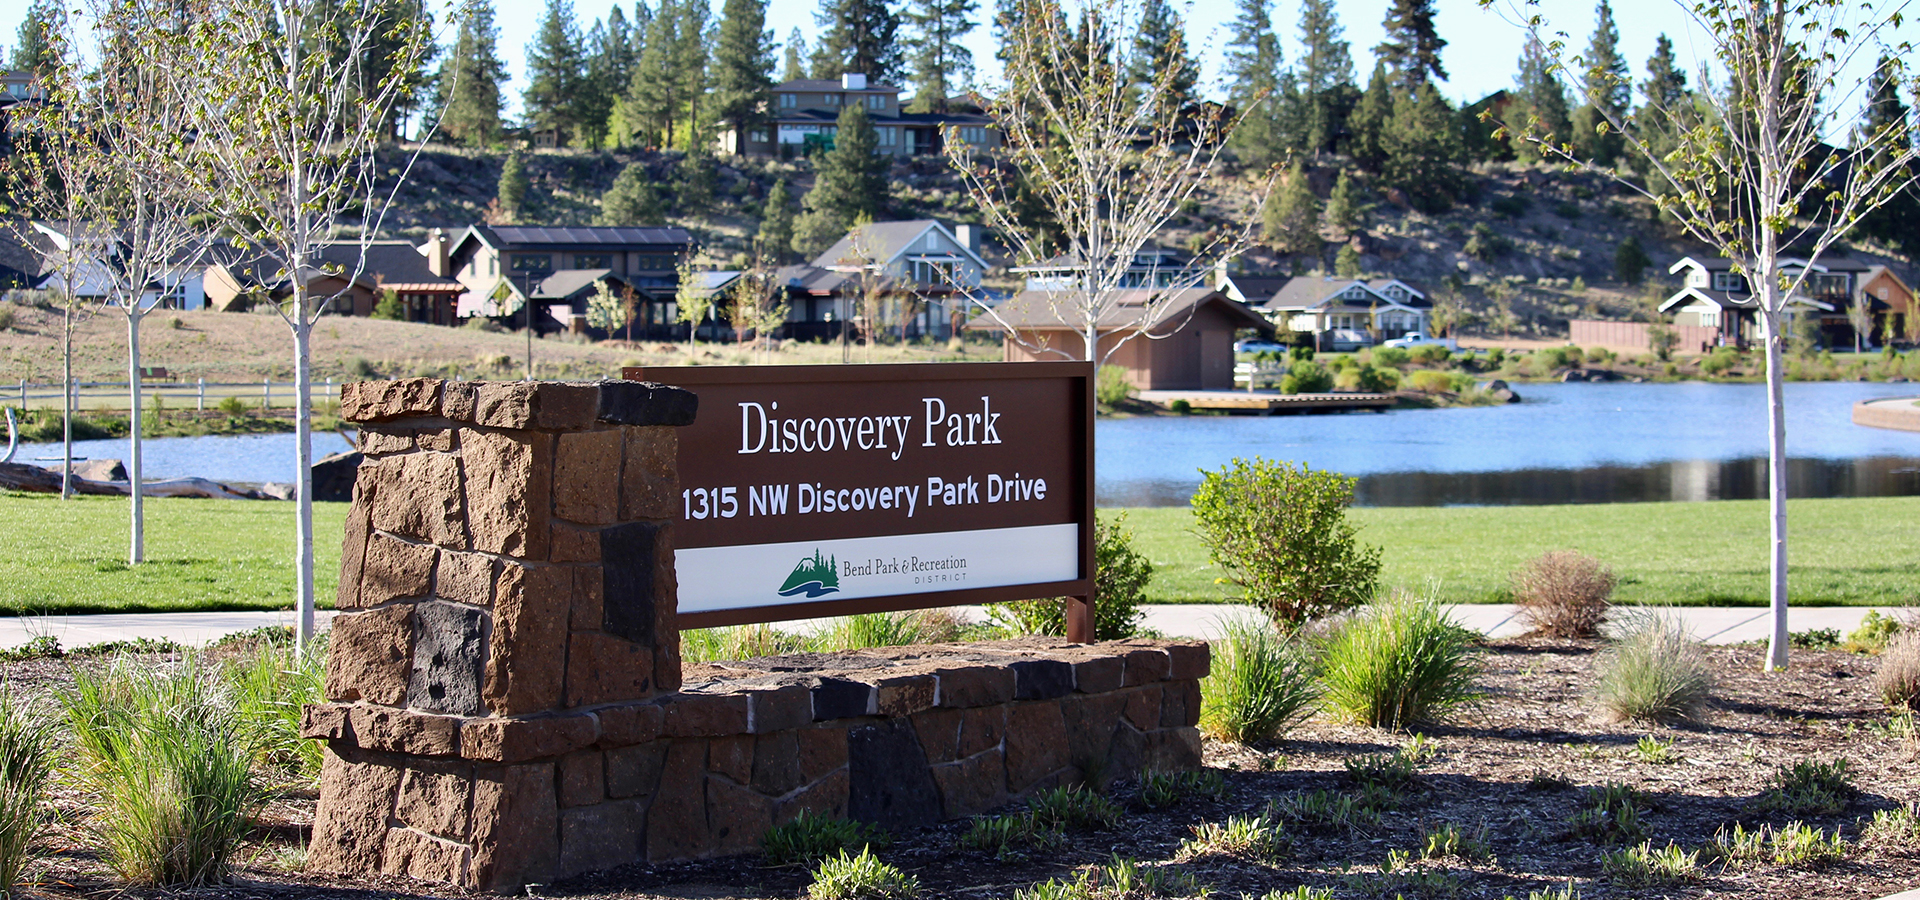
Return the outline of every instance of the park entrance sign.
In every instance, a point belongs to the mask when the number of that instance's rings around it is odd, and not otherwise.
[[[680,625],[699,627],[1049,597],[1071,597],[1069,630],[1090,629],[1093,562],[1093,366],[1065,362],[765,367],[641,367],[624,369],[624,379],[676,385],[699,396],[699,413],[691,425],[678,429],[679,505],[674,539]]]

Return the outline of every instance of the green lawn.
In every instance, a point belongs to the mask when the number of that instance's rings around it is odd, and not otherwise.
[[[294,503],[149,498],[145,502],[146,563],[127,566],[128,499],[89,496],[63,502],[52,494],[0,494],[0,608],[7,612],[62,613],[284,609],[293,606]],[[332,605],[338,577],[340,544],[346,503],[315,504],[316,593],[321,606]]]
[[[1507,575],[1535,555],[1554,549],[1576,549],[1602,558],[1620,575],[1617,601],[1674,605],[1765,606],[1767,594],[1767,520],[1764,500],[1627,504],[1450,508],[1364,508],[1350,511],[1362,541],[1383,547],[1384,584],[1434,590],[1451,602],[1504,602]],[[1795,605],[1920,605],[1920,497],[1798,500],[1789,502],[1790,597]],[[1215,582],[1222,576],[1193,532],[1190,512],[1183,508],[1129,509],[1137,544],[1157,565],[1151,596],[1163,602],[1219,602],[1232,588]]]
[[[1466,508],[1380,508],[1352,510],[1363,540],[1384,547],[1385,584],[1437,589],[1447,601],[1502,601],[1506,575],[1539,552],[1570,547],[1600,556],[1622,577],[1618,600],[1681,605],[1765,605],[1765,504],[1755,501]],[[126,567],[126,499],[86,497],[64,503],[48,495],[0,495],[0,609],[36,612],[281,609],[292,606],[293,504],[163,498],[147,500],[147,564]],[[1790,506],[1793,602],[1806,605],[1920,605],[1920,553],[1915,553],[1920,497],[1794,501]],[[1130,509],[1137,544],[1157,565],[1152,597],[1165,602],[1218,602],[1230,592],[1192,532],[1187,509]],[[322,607],[333,601],[345,504],[316,504],[316,587]]]

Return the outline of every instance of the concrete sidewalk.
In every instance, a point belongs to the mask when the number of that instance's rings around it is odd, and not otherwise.
[[[162,613],[23,617],[0,617],[0,648],[16,648],[39,636],[51,636],[68,648],[144,638],[170,640],[183,645],[202,645],[229,634],[272,625],[292,626],[295,615],[289,611],[269,612]],[[1765,608],[1675,608],[1667,610],[1687,623],[1693,633],[1709,643],[1726,644],[1765,639],[1769,631]],[[1252,612],[1249,607],[1220,604],[1145,606],[1145,626],[1172,637],[1215,638],[1221,633],[1221,622]],[[1450,605],[1450,613],[1462,624],[1495,637],[1514,636],[1524,631],[1515,617],[1512,604]],[[1863,607],[1812,607],[1792,609],[1789,627],[1795,631],[1834,629],[1844,635],[1856,628],[1870,609]],[[803,629],[817,626],[819,620],[803,620],[786,626]],[[979,607],[964,610],[970,620],[984,619]],[[323,630],[334,613],[322,610],[318,613]],[[1882,614],[1895,614],[1898,608],[1879,608]]]

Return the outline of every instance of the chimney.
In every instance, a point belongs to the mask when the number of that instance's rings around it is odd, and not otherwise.
[[[866,90],[868,87],[867,75],[858,73],[843,73],[842,80],[844,90]]]
[[[427,243],[421,249],[428,261],[430,270],[436,277],[449,277],[449,244],[447,234],[443,228],[435,227],[430,232]]]
[[[980,250],[980,242],[982,226],[974,224],[957,224],[954,229],[955,236],[963,246],[977,255]]]

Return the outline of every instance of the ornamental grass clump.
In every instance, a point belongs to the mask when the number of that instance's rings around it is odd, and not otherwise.
[[[258,748],[236,708],[231,690],[215,666],[190,653],[174,664],[157,668],[132,656],[119,656],[103,671],[75,668],[76,689],[66,698],[67,717],[84,765],[83,782],[99,799],[92,828],[109,865],[128,882],[164,886],[202,886],[220,883],[228,874],[231,857],[252,826],[256,812],[268,796],[252,772]]]
[[[1276,632],[1268,623],[1248,618],[1225,621],[1223,637],[1213,643],[1213,657],[1209,673],[1202,681],[1201,731],[1215,738],[1245,745],[1274,738],[1314,713],[1319,699],[1315,665],[1303,645]]]
[[[325,677],[326,646],[324,633],[302,650],[288,634],[284,640],[261,641],[251,652],[240,655],[226,665],[223,675],[231,691],[235,715],[254,743],[259,766],[267,773],[292,783],[316,784],[321,768],[321,742],[300,737],[302,709],[306,704],[321,702]]]
[[[1360,724],[1395,729],[1436,720],[1451,709],[1479,698],[1474,682],[1478,671],[1473,634],[1452,621],[1435,599],[1401,594],[1373,603],[1333,634],[1321,659],[1325,704],[1341,717]]]
[[[56,744],[53,725],[46,715],[14,694],[10,687],[0,685],[0,900],[14,900],[26,870],[38,856],[38,839],[47,822],[46,789],[54,767]]]
[[[1223,567],[1244,601],[1263,608],[1277,627],[1289,631],[1307,621],[1356,607],[1376,595],[1381,549],[1361,544],[1345,515],[1354,500],[1355,479],[1329,471],[1294,466],[1291,462],[1236,458],[1220,471],[1205,472],[1191,502],[1197,529],[1214,563]]]
[[[1710,695],[1714,681],[1701,648],[1677,619],[1662,615],[1649,615],[1637,618],[1598,661],[1600,673],[1594,687],[1595,701],[1606,718],[1616,722],[1633,721],[1667,722],[1696,719]]]
[[[1536,631],[1549,637],[1572,638],[1594,637],[1606,617],[1611,595],[1617,583],[1615,574],[1598,559],[1577,551],[1550,551],[1534,559],[1512,576],[1512,590],[1520,617]]]
[[[1910,630],[1893,635],[1887,642],[1874,676],[1874,687],[1877,694],[1888,706],[1920,709],[1920,631]]]

